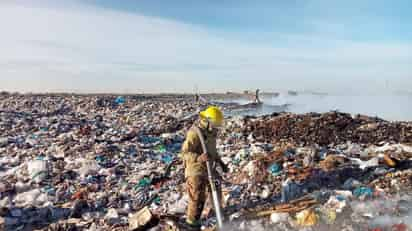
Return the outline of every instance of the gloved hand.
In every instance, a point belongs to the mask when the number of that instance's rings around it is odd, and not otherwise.
[[[206,153],[205,153],[201,154],[201,155],[197,157],[197,161],[201,163],[204,163],[208,161],[209,159],[208,154]]]

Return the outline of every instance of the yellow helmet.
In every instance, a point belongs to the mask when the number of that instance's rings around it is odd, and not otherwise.
[[[223,125],[224,117],[223,113],[222,112],[218,107],[214,106],[210,106],[204,111],[200,112],[200,117],[209,121],[215,127],[219,127]]]

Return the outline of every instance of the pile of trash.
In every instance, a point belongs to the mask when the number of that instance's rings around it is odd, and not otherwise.
[[[339,144],[349,141],[354,143],[377,144],[381,142],[412,143],[412,122],[389,122],[378,118],[374,118],[360,115],[353,117],[349,114],[336,112],[322,114],[312,113],[298,115],[287,113],[276,114],[262,118],[246,118],[244,130],[245,134],[252,133],[259,141],[274,142],[285,140],[305,145],[313,144],[315,143],[320,145]]]
[[[161,96],[65,95],[35,95],[1,94],[0,99],[0,230],[180,230],[188,200],[185,190],[184,171],[179,155],[186,132],[197,118],[197,113],[207,105],[194,102],[192,96]],[[374,118],[331,112],[332,113],[297,115],[285,113],[259,117],[228,117],[218,142],[218,150],[230,170],[227,174],[220,171],[222,178],[224,212],[226,216],[226,230],[407,230],[412,227],[411,216],[412,169],[411,122],[389,122]],[[214,228],[216,220],[207,208],[203,215],[203,228]]]

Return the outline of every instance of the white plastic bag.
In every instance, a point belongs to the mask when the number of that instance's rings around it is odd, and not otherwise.
[[[48,175],[47,162],[43,160],[35,160],[27,163],[27,167],[29,175],[32,180],[33,181],[37,183],[41,183],[47,176]]]
[[[50,201],[49,200],[48,196],[44,193],[43,193],[38,189],[33,189],[33,190],[22,193],[16,195],[13,201],[15,202],[17,206],[21,207],[38,206],[43,206],[46,202]]]

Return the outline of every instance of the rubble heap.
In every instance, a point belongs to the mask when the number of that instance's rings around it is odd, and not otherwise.
[[[372,144],[377,144],[381,142],[412,143],[412,123],[408,122],[390,122],[377,118],[358,115],[353,118],[350,114],[337,112],[332,112],[323,114],[313,113],[298,115],[286,113],[276,114],[255,119],[251,118],[245,120],[245,134],[253,133],[257,140],[267,142],[278,142],[284,140],[305,145],[315,144],[324,145],[345,143],[349,141],[353,143]]]

